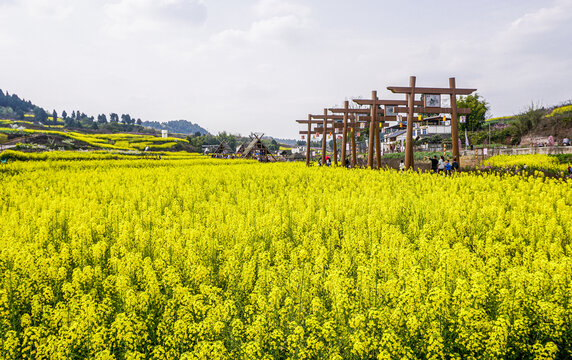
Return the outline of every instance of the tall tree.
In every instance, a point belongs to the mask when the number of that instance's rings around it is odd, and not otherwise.
[[[136,122],[137,125],[141,126],[142,125],[142,121],[139,117]]]
[[[72,117],[65,117],[64,121],[65,127],[69,127],[68,128],[73,126],[74,122],[74,118]],[[73,115],[75,115],[74,113]]]
[[[57,124],[57,119],[58,119],[56,110],[54,109],[52,113],[52,121],[54,125]]]
[[[110,122],[117,122],[115,123],[119,122],[119,119],[118,114],[114,113],[110,113]]]
[[[480,129],[483,122],[489,109],[488,103],[477,92],[473,95],[469,95],[461,98],[457,100],[457,108],[471,108],[471,113],[466,116],[466,122],[460,124],[460,130],[464,130],[466,129],[471,131]]]
[[[121,117],[121,122],[124,124],[130,124],[131,120],[131,118],[129,114],[122,114]]]
[[[62,112],[62,117],[64,120],[65,122],[65,118],[66,119],[68,114],[67,113],[65,110]]]
[[[34,110],[34,117],[36,122],[46,123],[47,119],[47,114],[43,108],[37,107]]]
[[[108,123],[107,118],[105,114],[100,114],[99,116],[98,114],[97,122],[103,124]]]

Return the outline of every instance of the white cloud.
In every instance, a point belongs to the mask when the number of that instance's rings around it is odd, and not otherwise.
[[[541,34],[549,32],[557,28],[572,18],[572,1],[567,0],[565,1],[560,1],[551,7],[546,7],[526,14],[512,22],[508,32],[522,35]]]
[[[216,43],[221,44],[225,44],[231,46],[233,42],[248,43],[262,43],[267,42],[271,43],[292,41],[298,37],[304,30],[308,28],[310,12],[309,8],[300,5],[296,5],[280,0],[260,0],[254,7],[258,19],[251,23],[250,27],[246,30],[230,29],[225,30],[212,36],[211,40]]]
[[[121,0],[117,2],[105,4],[104,9],[105,13],[108,17],[107,32],[111,35],[119,37],[124,37],[128,35],[144,32],[159,31],[165,28],[181,26],[195,26],[201,24],[206,20],[207,14],[207,10],[205,5],[202,0]]]
[[[285,16],[289,16],[291,15],[302,18],[308,17],[310,15],[310,11],[309,7],[293,3],[280,0],[260,0],[254,7],[255,14],[260,18],[265,18]]]
[[[13,0],[0,0],[0,6],[24,9],[28,16],[32,16],[32,17],[59,21],[67,19],[72,14],[75,7],[75,4],[73,0],[23,0],[19,1]]]

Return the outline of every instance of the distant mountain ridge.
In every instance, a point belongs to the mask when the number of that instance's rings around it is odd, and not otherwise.
[[[208,131],[199,125],[186,120],[173,120],[168,122],[148,121],[143,121],[142,124],[144,126],[153,128],[159,130],[168,130],[169,132],[183,134],[194,134],[200,131],[201,135],[205,135],[210,134]]]

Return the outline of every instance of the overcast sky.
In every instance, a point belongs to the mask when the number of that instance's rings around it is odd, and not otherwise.
[[[446,87],[450,76],[456,76],[458,87],[475,87],[490,104],[492,116],[510,115],[521,111],[531,104],[553,105],[572,98],[572,0],[387,1],[363,0],[343,1],[257,0],[0,0],[0,88],[19,95],[49,110],[80,110],[90,115],[101,113],[127,113],[145,120],[163,121],[185,119],[198,123],[213,133],[224,130],[244,135],[258,131],[277,137],[298,138],[299,127],[293,120],[306,118],[308,113],[322,113],[324,107],[343,104],[345,98],[368,97],[375,88],[380,98],[397,98],[385,89],[389,85],[406,86],[410,75],[416,75],[418,86]]]

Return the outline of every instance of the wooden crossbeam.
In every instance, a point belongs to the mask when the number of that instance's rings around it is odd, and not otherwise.
[[[331,124],[333,123],[328,123],[328,125],[326,129],[331,130],[329,129],[338,128],[343,128],[343,123],[337,123]],[[314,130],[317,130],[322,131],[323,127],[324,126],[319,126],[321,127],[314,127]]]
[[[452,108],[429,107],[414,107],[414,113],[432,113],[436,114],[443,113],[452,113]],[[409,113],[409,107],[395,107],[394,110],[395,113]],[[470,114],[471,110],[470,108],[457,108],[457,113],[462,114]]]
[[[360,128],[360,125],[363,124],[369,124],[369,122],[357,122],[359,123],[352,124],[348,124],[347,127],[350,128]],[[390,126],[386,123],[379,122],[377,126],[379,126],[379,124],[382,124],[382,127],[385,127]]]
[[[306,131],[299,131],[299,134],[304,135],[310,134],[311,135],[320,135],[324,133],[320,131],[321,132],[313,131],[310,132]],[[329,128],[328,133],[332,132],[332,129],[330,129]]]
[[[358,122],[367,122],[369,123],[371,119],[371,116],[367,115],[363,116],[359,116],[356,120]],[[381,121],[383,117],[384,116],[380,113],[379,112],[376,116],[377,121]]]
[[[387,122],[388,121],[397,121],[398,119],[396,115],[391,115],[393,116],[384,116],[382,117],[383,121]]]
[[[363,114],[359,116],[348,114],[348,119],[353,120],[359,119],[360,120],[367,119],[365,120],[369,121],[370,117],[369,115],[363,115]],[[368,114],[370,112],[369,108],[368,110]],[[379,114],[378,117],[380,117]]]
[[[374,104],[377,105],[398,106],[407,106],[407,101],[405,100],[375,100],[375,102],[371,99],[354,99],[353,101],[360,105],[370,105]],[[415,101],[415,105],[423,105],[423,101]]]
[[[323,133],[323,131],[319,130],[321,131],[309,131],[311,132],[305,131],[299,131],[299,134],[302,135],[322,135]],[[331,134],[329,133],[339,134],[343,134],[343,126],[342,128],[338,128],[334,129],[328,128],[327,131],[327,135]],[[334,131],[335,129],[335,133]]]
[[[388,86],[387,89],[394,93],[404,94],[408,94],[412,93],[412,88],[416,94],[449,94],[449,95],[453,94],[460,95],[469,95],[478,89],[456,88],[440,88],[418,87],[406,87],[392,86]]]
[[[322,134],[325,132],[321,129],[315,129],[309,132],[307,131],[301,131],[298,133],[303,134]],[[333,131],[335,129],[331,128],[327,128],[326,131],[328,133]]]
[[[343,119],[343,116],[341,115],[333,115],[327,114],[329,115],[312,115],[310,116],[314,119],[318,119],[335,120]]]
[[[296,120],[297,123],[304,124],[321,124],[324,122],[321,120]]]
[[[365,108],[355,109],[334,108],[330,108],[329,111],[333,113],[346,113],[351,114],[360,113],[369,114],[370,112],[370,110]]]

